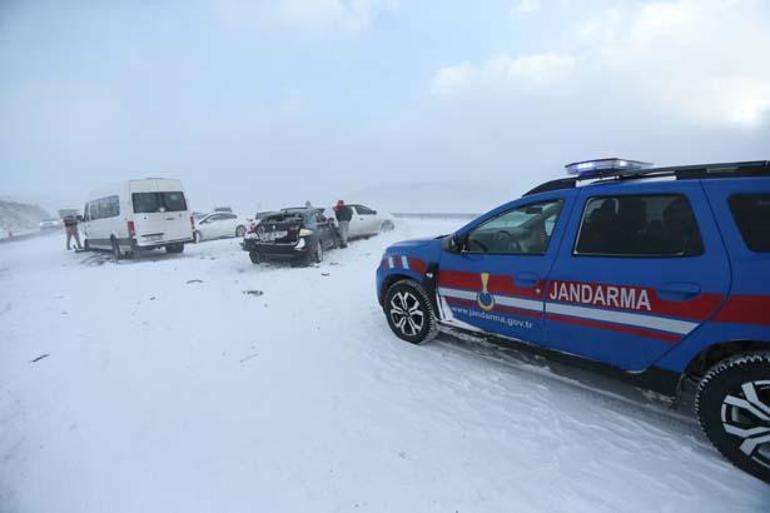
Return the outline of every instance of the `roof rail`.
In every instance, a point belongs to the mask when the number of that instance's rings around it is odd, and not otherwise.
[[[569,178],[565,178],[549,181],[539,185],[525,193],[524,196],[527,196],[539,193],[555,190],[574,188],[576,187],[577,178],[573,177]]]
[[[677,179],[693,179],[718,178],[770,175],[770,161],[760,160],[758,161],[749,161],[718,163],[660,167],[637,170],[619,170],[618,172],[605,174],[602,178],[624,180],[656,177],[673,176]]]
[[[770,161],[759,160],[724,163],[701,164],[681,166],[671,166],[654,168],[627,170],[621,170],[605,174],[599,178],[595,176],[583,177],[578,176],[553,180],[544,183],[526,192],[523,196],[527,196],[548,191],[575,188],[578,182],[582,180],[595,180],[599,183],[615,180],[629,180],[646,178],[674,176],[677,180],[692,179],[703,179],[766,176],[770,176]]]

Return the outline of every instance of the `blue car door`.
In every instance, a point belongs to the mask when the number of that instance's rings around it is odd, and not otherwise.
[[[554,349],[610,364],[628,370],[643,370],[684,340],[717,311],[731,283],[727,255],[701,184],[696,180],[677,181],[589,185],[581,189],[547,284],[546,299],[546,345]]]
[[[540,195],[536,198],[526,198],[510,203],[483,216],[457,232],[454,247],[442,252],[438,273],[438,294],[442,317],[448,322],[494,334],[536,344],[541,343],[543,335],[543,297],[545,290],[545,279],[554,261],[559,240],[563,232],[567,210],[571,205],[571,196],[563,192],[559,194]]]

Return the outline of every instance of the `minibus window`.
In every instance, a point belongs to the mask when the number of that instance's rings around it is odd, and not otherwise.
[[[132,199],[135,213],[155,213],[163,211],[168,212],[173,212],[186,211],[187,207],[183,192],[179,191],[171,191],[169,192],[160,192],[132,193]]]
[[[162,205],[160,195],[157,193],[152,192],[148,193],[132,193],[132,200],[135,213],[154,213],[159,212]]]
[[[187,208],[186,203],[183,192],[179,191],[174,191],[172,192],[164,192],[160,193],[162,196],[162,202],[165,207],[166,211],[171,212],[185,211]]]

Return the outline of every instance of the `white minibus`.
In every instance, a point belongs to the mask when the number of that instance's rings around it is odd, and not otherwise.
[[[85,206],[83,215],[84,223],[84,244],[86,249],[103,249],[110,250],[116,258],[134,254],[141,250],[164,247],[168,253],[181,253],[184,249],[184,244],[193,241],[193,226],[191,214],[181,182],[175,179],[147,178],[126,181],[94,191]]]

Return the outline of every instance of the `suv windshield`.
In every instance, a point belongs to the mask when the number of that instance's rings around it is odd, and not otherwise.
[[[136,213],[178,212],[188,210],[183,192],[179,191],[172,191],[168,192],[158,192],[132,193],[132,199],[134,211]]]

